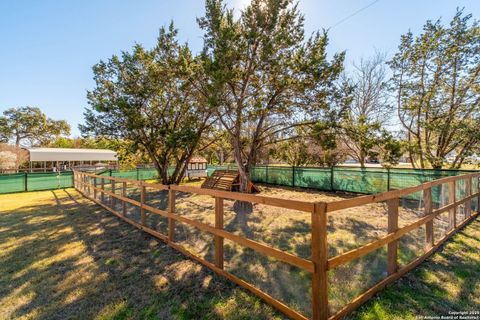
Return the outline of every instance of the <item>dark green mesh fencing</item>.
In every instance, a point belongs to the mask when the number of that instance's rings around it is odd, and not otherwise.
[[[253,182],[285,186],[310,188],[325,191],[341,191],[357,193],[371,194],[410,187],[441,178],[474,172],[473,170],[442,170],[420,169],[395,169],[373,168],[343,167],[325,168],[275,166],[256,166],[251,169],[250,177]],[[72,172],[58,173],[48,173],[27,173],[5,174],[0,175],[0,193],[7,193],[67,188],[73,186]],[[143,168],[128,170],[106,170],[97,174],[136,180],[144,180],[155,179],[159,176],[154,168]],[[234,165],[226,165],[222,166],[208,166],[207,171],[209,176],[216,170],[233,170],[238,168]],[[445,190],[435,187],[432,191],[433,202],[439,202]],[[420,200],[422,194],[418,193],[407,196],[412,199]],[[472,187],[477,188],[476,184]]]
[[[441,178],[475,172],[474,170],[443,170],[421,169],[396,169],[374,168],[344,167],[325,168],[319,167],[298,167],[276,166],[256,166],[252,168],[250,175],[252,182],[278,185],[310,188],[325,191],[339,191],[368,194],[372,194],[410,187]],[[438,202],[445,191],[441,188],[433,188],[432,193],[433,201]],[[210,175],[217,169],[231,169],[236,168],[233,166],[208,166],[208,175]],[[418,201],[422,197],[421,193],[417,193],[407,196]]]
[[[365,193],[369,194],[381,192],[388,190],[388,174],[387,170],[380,168],[358,168],[338,167],[333,169],[333,190],[338,191],[361,193]]]
[[[0,175],[0,194],[17,192],[59,189],[73,187],[73,180],[71,172],[56,173],[54,172],[50,172],[46,173],[26,173],[8,174]]]
[[[105,175],[120,178],[135,180],[143,180],[156,179],[158,176],[156,169],[152,168],[137,168],[139,169],[123,170],[107,170],[99,174],[101,175]]]
[[[65,172],[61,173],[32,173],[27,175],[27,191],[33,191],[46,190],[67,188],[72,187],[73,183],[72,172]]]
[[[14,174],[4,174],[0,175],[0,194],[3,193],[8,193],[21,192],[26,190],[26,174],[22,173],[18,173]]]
[[[40,173],[26,173],[4,174],[0,174],[0,194],[30,191],[34,191],[60,189],[73,187],[73,181],[72,172],[64,172],[60,173],[52,172]],[[137,169],[123,171],[113,170],[106,170],[102,172],[98,172],[96,174],[136,180],[142,180],[155,179],[158,175],[156,169],[147,168]]]

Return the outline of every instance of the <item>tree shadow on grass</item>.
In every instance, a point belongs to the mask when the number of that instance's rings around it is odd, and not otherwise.
[[[283,318],[277,312],[216,275],[145,233],[136,229],[70,190],[58,190],[51,193],[51,203],[30,206],[26,205],[14,211],[0,214],[0,243],[3,243],[0,264],[0,318],[9,319],[25,318],[46,319],[91,319],[95,318],[108,319],[149,319],[245,318],[256,319]]]
[[[378,294],[358,310],[348,317],[348,319],[397,319],[414,318],[418,316],[444,316],[453,311],[474,311],[478,310],[480,291],[480,255],[478,251],[480,244],[480,223],[478,219],[451,239],[446,242],[439,251],[429,258],[424,263]]]

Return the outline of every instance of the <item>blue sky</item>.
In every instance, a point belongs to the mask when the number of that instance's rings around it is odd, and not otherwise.
[[[1,0],[0,8],[0,112],[8,108],[27,105],[38,106],[49,116],[58,119],[66,119],[72,126],[73,135],[79,135],[77,125],[83,121],[83,110],[87,106],[86,91],[93,88],[91,67],[101,59],[106,59],[122,50],[129,50],[136,41],[150,48],[155,43],[159,27],[175,20],[181,41],[188,41],[194,50],[199,51],[202,45],[201,34],[195,19],[204,13],[204,1],[196,0],[96,0],[71,1],[51,0]],[[400,35],[410,30],[418,34],[427,19],[435,20],[440,17],[447,22],[453,15],[457,7],[465,7],[465,12],[473,14],[475,18],[480,19],[480,0],[379,0],[370,7],[330,30],[330,53],[347,50],[347,69],[352,62],[371,55],[376,51],[384,52],[389,56],[395,53]],[[322,28],[328,28],[361,8],[370,4],[374,0],[300,0],[300,9],[304,14],[307,34]],[[230,5],[239,8],[244,7],[248,0],[230,0]]]

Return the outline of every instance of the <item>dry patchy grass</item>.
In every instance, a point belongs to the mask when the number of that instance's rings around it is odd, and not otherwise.
[[[0,196],[0,318],[49,319],[53,318],[144,319],[148,318],[177,319],[268,319],[284,317],[270,307],[146,234],[123,222],[80,196],[73,189]],[[308,259],[310,258],[310,214],[257,204],[249,215],[238,215],[233,201],[225,200],[224,206],[226,230]],[[225,240],[226,269],[308,315],[311,309],[310,274],[296,268],[263,256]],[[335,212],[329,215],[328,225],[329,255],[333,256],[374,240],[386,233],[387,213],[385,204],[380,203]],[[386,250],[382,248],[349,264],[329,272],[331,312],[336,311],[386,275]],[[214,225],[214,199],[209,196],[179,193],[175,210],[183,216]],[[312,190],[261,185],[262,195],[290,199],[313,201],[338,201],[355,195],[324,193]],[[177,224],[176,241],[208,260],[213,261],[213,242],[211,236],[182,224]],[[424,230],[420,229],[401,239],[399,255],[401,264],[407,264],[423,251]],[[400,226],[416,220],[422,213],[421,203],[404,200],[400,209]],[[147,189],[147,204],[166,210],[168,200],[166,192]],[[163,233],[167,232],[167,220],[152,213],[147,219],[147,225]],[[140,218],[138,208],[127,206],[128,216],[136,221]],[[139,190],[129,185],[128,196],[138,200]],[[443,230],[446,225],[445,216],[436,220],[437,230]],[[122,211],[121,203],[116,203],[116,210]]]
[[[234,201],[224,199],[224,228],[228,231],[310,260],[311,250],[311,213],[274,207],[256,203],[248,215],[238,214]],[[249,282],[292,307],[307,315],[311,313],[310,274],[299,269],[266,257],[229,241],[225,241],[225,266],[228,271]],[[385,203],[377,203],[338,211],[329,215],[328,230],[329,254],[334,256],[377,239],[387,233],[387,208]],[[330,290],[329,294],[331,311],[335,312],[358,295],[386,276],[387,265],[386,248],[381,249],[329,272]],[[186,193],[178,193],[176,200],[176,212],[181,215],[213,226],[215,201],[211,196]],[[278,187],[260,185],[262,196],[309,201],[338,201],[356,196],[343,193],[329,193],[300,188]],[[185,225],[178,224],[176,240],[199,256],[213,263],[213,236]],[[421,254],[423,247],[424,231],[420,228],[401,239],[400,264],[406,264]],[[399,225],[403,226],[416,220],[423,214],[421,203],[410,200],[403,200],[400,210]],[[166,210],[168,201],[168,192],[147,189],[146,201],[149,205]],[[167,230],[167,219],[154,214],[147,217],[147,224],[152,228],[166,234]],[[129,205],[128,216],[138,222],[140,214],[138,208]],[[139,200],[139,190],[132,186],[129,190],[129,197]],[[439,230],[445,229],[448,224],[443,217],[438,219]],[[198,180],[192,184],[199,185]],[[119,205],[116,210],[121,210]]]
[[[185,257],[157,240],[125,223],[82,197],[73,189],[0,195],[0,319],[195,319],[199,317],[213,319],[279,319],[284,317],[254,297]]]

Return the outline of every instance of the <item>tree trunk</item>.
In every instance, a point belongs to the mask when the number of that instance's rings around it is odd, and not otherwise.
[[[364,153],[365,152],[360,151],[359,160],[360,166],[363,170],[365,167],[365,161],[366,157]]]

